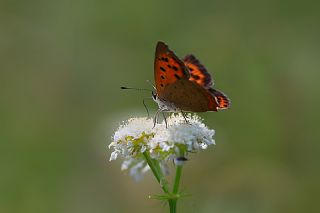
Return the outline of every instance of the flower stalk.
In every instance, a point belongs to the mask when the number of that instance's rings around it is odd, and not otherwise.
[[[157,180],[161,187],[165,193],[169,194],[169,189],[166,181],[164,181],[164,177],[161,171],[159,165],[158,167],[157,162],[155,162],[152,160],[147,152],[144,152],[143,154],[150,168]]]
[[[170,194],[168,184],[163,175],[159,166],[155,166],[159,164],[150,158],[149,154],[145,151],[143,154],[150,168],[161,187],[163,191],[166,195],[165,197],[167,197],[170,211],[170,213],[176,213],[176,208],[178,199],[180,198],[179,191],[179,186],[181,177],[182,169],[182,164],[180,164],[176,165],[176,171],[174,183],[172,192]]]
[[[179,188],[180,181],[182,172],[182,165],[177,165],[176,167],[175,182],[174,180],[173,193],[175,195],[177,195]]]

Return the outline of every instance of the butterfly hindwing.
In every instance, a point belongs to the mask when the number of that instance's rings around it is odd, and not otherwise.
[[[154,65],[154,70],[155,82],[158,95],[160,95],[160,97],[162,92],[163,92],[165,87],[169,84],[171,84],[181,79],[189,79],[190,75],[190,74],[187,68],[183,62],[175,55],[173,51],[170,50],[166,44],[160,41],[157,44],[156,49]]]
[[[185,56],[183,60],[190,72],[190,76],[189,80],[195,82],[201,86],[208,89],[209,88],[213,85],[212,79],[208,71],[207,70],[194,55],[190,54],[190,55]]]
[[[216,101],[218,105],[217,108],[219,110],[223,109],[227,109],[230,108],[231,102],[230,100],[226,95],[219,91],[211,88],[210,87],[209,92],[212,94]]]

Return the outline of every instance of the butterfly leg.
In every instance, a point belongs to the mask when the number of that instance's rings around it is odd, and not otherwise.
[[[159,111],[160,113],[161,111],[162,110],[158,110],[155,114],[154,119],[154,124],[153,129],[155,127],[158,120]]]
[[[147,112],[148,118],[150,118],[150,114],[146,104],[145,103],[146,98],[143,99],[143,104]]]
[[[184,112],[181,110],[181,112],[187,124],[190,122],[188,121],[186,116]]]
[[[167,122],[166,115],[165,117],[165,113],[166,112],[162,111],[162,114],[165,122],[166,128],[168,127]]]

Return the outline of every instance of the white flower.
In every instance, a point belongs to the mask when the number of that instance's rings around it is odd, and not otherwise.
[[[129,174],[137,181],[141,179],[142,178],[144,173],[146,173],[149,169],[149,165],[148,167],[147,162],[139,160],[139,159],[130,158],[125,160],[124,161],[121,166],[121,170],[129,170]]]
[[[213,138],[215,131],[207,128],[205,124],[202,123],[202,119],[195,115],[188,115],[188,124],[182,115],[175,115],[173,114],[167,118],[167,124],[163,121],[162,123],[154,125],[153,119],[143,118],[132,118],[122,124],[114,134],[113,141],[109,146],[110,150],[112,147],[114,150],[111,154],[109,161],[115,160],[118,156],[122,156],[125,159],[122,165],[122,170],[129,170],[129,174],[133,176],[136,180],[141,178],[142,174],[146,172],[149,168],[143,154],[144,152],[148,152],[152,159],[158,160],[163,169],[168,168],[167,164],[168,160],[184,157],[190,152],[196,152],[202,149],[206,149],[210,145],[216,144]]]

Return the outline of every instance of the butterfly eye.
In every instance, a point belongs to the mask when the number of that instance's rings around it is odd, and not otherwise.
[[[155,101],[157,98],[157,96],[155,92],[153,90],[152,93],[152,97]]]

